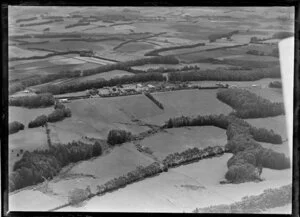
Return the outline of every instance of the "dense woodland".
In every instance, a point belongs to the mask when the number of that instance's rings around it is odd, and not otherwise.
[[[284,114],[284,107],[283,103],[274,103],[255,94],[249,91],[244,89],[234,88],[230,89],[222,90],[218,91],[217,96],[218,99],[223,102],[235,109],[234,114],[241,118],[258,118],[276,116]]]
[[[9,123],[8,128],[9,126],[9,134],[17,133],[18,131],[23,130],[24,130],[24,125],[21,123],[17,121],[12,121],[14,122]]]
[[[42,182],[46,179],[50,179],[57,175],[62,168],[70,163],[79,162],[77,161],[86,160],[98,156],[102,154],[102,148],[100,143],[96,142],[93,144],[86,144],[78,141],[66,144],[60,144],[50,147],[46,150],[36,150],[32,152],[26,151],[20,160],[16,162],[13,168],[13,172],[9,176],[9,190],[10,192],[24,187],[36,184]]]
[[[130,141],[132,137],[132,135],[131,133],[124,130],[118,130],[112,129],[114,130],[110,130],[108,135],[107,138],[107,143],[113,146],[117,144],[121,144],[125,142]]]
[[[31,96],[25,96],[10,98],[9,101],[9,106],[17,106],[29,108],[33,108],[48,107],[54,105],[55,101],[55,100],[52,94],[46,93],[42,93],[44,94],[40,94]]]

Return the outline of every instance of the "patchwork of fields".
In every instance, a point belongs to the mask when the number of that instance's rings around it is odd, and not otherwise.
[[[262,8],[219,7],[213,8],[201,7],[143,7],[27,7],[18,6],[9,8],[9,41],[8,46],[9,86],[18,87],[9,97],[36,95],[35,91],[47,86],[50,93],[68,93],[53,96],[62,100],[72,115],[56,122],[48,122],[47,127],[28,128],[28,124],[38,116],[48,115],[54,111],[54,106],[28,109],[9,105],[9,123],[16,121],[24,124],[25,128],[9,135],[9,172],[11,173],[16,162],[22,159],[26,151],[47,150],[47,155],[35,169],[27,168],[21,172],[14,171],[15,179],[26,175],[34,180],[42,174],[40,168],[47,166],[54,147],[63,143],[62,151],[75,157],[50,176],[36,182],[27,181],[32,184],[9,193],[9,210],[20,211],[40,211],[137,212],[192,212],[196,209],[223,204],[228,205],[242,200],[245,196],[258,195],[268,188],[275,188],[292,183],[291,169],[276,170],[263,168],[258,181],[237,183],[233,184],[226,175],[229,171],[228,162],[234,155],[226,151],[194,162],[189,159],[195,150],[226,145],[231,131],[212,126],[201,126],[186,127],[184,118],[183,127],[166,129],[162,127],[170,118],[185,116],[229,115],[234,109],[217,98],[217,85],[230,88],[242,88],[272,102],[284,103],[282,89],[269,87],[270,82],[281,81],[280,76],[274,74],[279,67],[278,44],[281,39],[290,36],[294,32],[290,8]],[[247,70],[260,71],[268,70],[272,72],[259,81],[206,81],[170,82],[168,72],[177,72],[179,76],[191,76],[187,72],[200,73],[226,70],[232,73],[248,73]],[[270,135],[279,134],[282,138],[282,144],[257,142],[264,148],[290,156],[286,127],[285,115],[243,120],[255,127],[271,130]],[[153,164],[160,169],[150,167],[150,175],[130,182],[104,194],[95,195],[104,184],[111,180],[122,183],[118,178],[142,169]],[[119,87],[128,96],[101,97],[93,94],[94,88],[102,85],[101,81],[124,77],[128,78],[112,80],[104,84],[110,87],[98,88],[99,93],[119,93]],[[107,138],[111,130],[118,130],[114,139],[120,139],[122,130],[130,132],[132,136],[121,144],[111,144]],[[102,143],[100,153],[96,145],[82,155],[88,157],[77,160],[75,155],[81,153],[79,142],[91,144],[95,141]],[[175,159],[184,158],[183,165],[165,168],[164,161],[168,155]],[[76,202],[70,202],[72,196],[80,198],[84,194],[74,195],[78,189],[85,193],[89,190],[89,197]],[[290,206],[265,210],[274,213],[289,213]],[[156,71],[159,79],[163,73],[164,81],[147,77],[151,70]],[[159,64],[149,64],[145,58],[154,58]],[[188,89],[189,85],[198,85],[207,89]],[[31,168],[34,164],[26,160],[21,163]],[[68,143],[72,143],[75,148],[68,150]],[[51,91],[57,86],[64,91]],[[143,93],[137,95],[138,86]],[[52,171],[54,164],[46,168]],[[83,150],[90,145],[84,144]],[[181,87],[176,90],[172,87]]]

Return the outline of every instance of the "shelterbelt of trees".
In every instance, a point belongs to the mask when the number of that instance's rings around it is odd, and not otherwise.
[[[178,72],[172,72],[168,73],[169,81],[182,81],[180,82],[189,81],[202,81],[206,80],[223,81],[252,81],[259,80],[265,78],[280,78],[281,76],[279,68],[274,68],[272,69],[263,69],[241,70],[223,69],[207,70],[203,70],[205,71],[197,70],[193,70],[186,72],[182,73]]]
[[[90,158],[102,155],[102,147],[100,142],[94,142],[94,144],[87,144],[79,141],[75,142],[73,141],[72,143],[64,144],[58,144],[50,146],[48,150],[36,150],[32,152],[26,151],[20,160],[16,162],[13,168],[13,172],[9,176],[9,191],[11,192],[15,190],[42,182],[46,179],[50,179],[57,175],[62,168],[70,163],[78,162],[78,161],[90,159]]]
[[[262,142],[267,142],[275,144],[282,144],[282,139],[280,135],[276,134],[272,131],[260,128],[258,129],[252,126],[245,121],[233,115],[226,116],[224,115],[218,115],[200,116],[194,117],[181,117],[169,119],[164,126],[164,128],[169,128],[191,126],[205,126],[210,125],[226,129],[227,138],[228,142],[225,146],[226,151],[234,154],[232,158],[229,159],[227,164],[228,168],[225,178],[232,183],[237,183],[258,180],[260,180],[259,172],[263,167],[277,170],[290,168],[290,159],[283,154],[276,152],[270,149],[263,148],[257,141]]]
[[[147,97],[161,109],[164,109],[163,104],[156,99],[152,94],[148,92],[149,93],[145,93],[146,98]]]
[[[79,91],[83,91],[89,89],[96,88],[96,89],[105,87],[106,86],[114,86],[118,85],[134,83],[138,82],[159,81],[164,81],[165,77],[160,73],[146,73],[144,74],[138,74],[130,76],[126,76],[118,77],[108,80],[103,80],[89,81],[67,85],[48,85],[41,88],[39,90],[40,93],[47,93],[58,94],[69,93]]]
[[[61,103],[57,103],[54,108],[54,111],[47,116],[45,115],[41,115],[37,117],[28,124],[28,128],[33,128],[41,126],[44,126],[47,122],[51,122],[51,123],[55,122],[60,121],[68,117],[71,117],[72,114],[70,109],[65,107],[66,106]]]
[[[190,62],[197,63],[203,63],[222,64],[236,66],[238,66],[252,69],[253,68],[257,69],[260,68],[271,68],[277,65],[278,67],[279,65],[279,60],[277,61],[260,61],[254,60],[236,59],[222,59],[222,60],[214,58],[201,58],[192,61]]]
[[[21,82],[15,84],[9,85],[9,94],[12,94],[18,91],[24,90],[26,88],[30,86],[37,85],[50,82],[58,79],[67,78],[72,78],[91,75],[110,71],[118,69],[121,70],[126,70],[130,67],[134,66],[138,66],[148,64],[178,64],[179,62],[177,58],[170,56],[159,56],[157,57],[152,57],[141,59],[115,63],[114,64],[104,65],[94,69],[90,69],[81,71],[80,70],[70,71],[63,71],[59,73],[47,75],[39,78],[28,79]]]
[[[241,118],[258,118],[276,116],[284,114],[284,103],[274,103],[269,100],[263,98],[247,90],[238,88],[230,88],[232,89],[220,90],[217,93],[217,98],[221,101],[227,104],[236,110],[232,113]]]
[[[17,133],[19,131],[24,129],[24,124],[21,123],[17,121],[12,121],[14,122],[9,123],[8,128],[9,126],[9,134]]]
[[[9,106],[16,106],[29,108],[33,108],[48,107],[54,105],[55,101],[55,100],[52,94],[48,93],[41,93],[43,94],[39,94],[31,96],[23,96],[11,98],[9,100]]]
[[[264,69],[242,70],[238,72],[234,69],[230,69],[222,70],[221,69],[200,71],[193,70],[182,73],[178,72],[172,72],[168,73],[169,81],[182,81],[180,82],[189,81],[201,81],[205,80],[224,81],[251,81],[258,80],[264,78],[280,78],[280,73],[279,69],[275,68],[276,69]],[[102,88],[105,86],[112,86],[133,83],[137,82],[158,81],[164,81],[165,77],[160,73],[156,73],[152,72],[148,73],[138,73],[131,76],[124,76],[107,80],[89,81],[67,85],[48,85],[41,88],[39,90],[40,93],[47,93],[58,94],[69,93],[79,91],[83,91],[92,88]]]

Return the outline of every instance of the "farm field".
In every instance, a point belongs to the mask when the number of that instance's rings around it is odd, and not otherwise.
[[[265,181],[258,183],[251,182],[247,183],[238,184],[239,191],[234,190],[237,186],[232,184],[222,185],[219,184],[227,170],[226,165],[227,160],[231,157],[231,154],[226,154],[222,156],[210,159],[202,160],[196,163],[171,169],[166,173],[162,173],[158,176],[144,180],[144,181],[135,183],[117,191],[117,192],[94,197],[80,207],[68,207],[57,210],[60,211],[89,211],[108,212],[113,210],[117,212],[126,212],[134,210],[136,212],[181,212],[192,212],[196,207],[200,208],[216,204],[229,204],[241,200],[243,196],[252,195],[258,195],[271,186],[273,188],[292,183],[285,178],[290,176],[291,170],[276,171],[265,169],[262,175],[265,179]],[[210,170],[206,170],[209,166]],[[214,173],[209,172],[214,170]]]
[[[169,154],[177,152],[181,152],[189,148],[196,147],[200,149],[209,146],[217,146],[215,145],[224,146],[227,142],[226,131],[220,128],[215,127],[211,126],[206,126],[202,127],[192,127],[178,128],[168,129],[162,132],[146,138],[139,143],[145,147],[149,147],[153,152],[153,154],[161,160],[162,160]]]
[[[74,80],[74,82],[82,82],[94,80],[103,80],[101,79],[109,80],[113,78],[125,76],[129,76],[134,74],[123,70],[113,70],[111,71],[102,73],[94,74],[96,75],[87,76]]]
[[[154,97],[163,104],[164,108],[163,113],[150,117],[142,119],[148,123],[161,125],[171,117],[177,117],[183,115],[187,116],[196,115],[222,114],[227,114],[232,111],[231,107],[219,101],[216,97],[217,90],[216,89],[212,90],[187,90],[167,92],[157,93],[153,94]]]
[[[234,89],[244,89],[272,102],[284,103],[282,89],[269,88],[270,82],[281,81],[279,71],[278,43],[283,39],[294,35],[294,7],[104,7],[8,6],[8,65],[9,97],[30,96],[48,91],[52,93],[67,93],[55,95],[55,106],[31,109],[9,106],[8,122],[18,121],[25,125],[25,129],[18,131],[18,124],[10,125],[10,134],[8,138],[9,196],[9,211],[120,212],[190,213],[196,210],[216,205],[231,205],[248,197],[262,194],[267,189],[273,189],[292,183],[292,170],[282,156],[271,152],[261,152],[265,155],[260,166],[258,153],[248,153],[249,148],[239,155],[243,145],[251,145],[250,132],[237,120],[231,119],[227,130],[212,126],[187,126],[185,118],[170,121],[168,125],[182,125],[183,127],[165,128],[165,123],[171,118],[186,116],[190,117],[212,115],[238,115],[243,114],[247,117],[258,117],[256,107],[242,99],[245,109],[236,114],[228,101],[236,100],[229,90],[227,101],[216,94],[228,87],[234,96]],[[282,145],[256,141],[262,146],[291,158],[285,115],[271,116],[283,112],[279,104],[260,105],[259,98],[253,97],[253,102],[257,101],[259,108],[265,109],[258,118],[243,120],[255,127],[271,130],[262,141],[276,142],[280,140],[278,133],[282,139]],[[221,74],[215,81],[170,81],[167,71],[178,72],[178,80],[199,79],[195,74],[183,74],[190,72]],[[49,116],[47,127],[28,128],[28,124],[38,116],[51,114],[55,108],[59,110],[52,114],[55,122]],[[265,213],[290,213],[291,205],[279,206],[261,212]],[[227,119],[198,118],[197,123],[217,121],[216,125],[227,125]],[[251,72],[255,77],[277,77],[251,81],[217,81],[230,79],[249,80]],[[227,133],[231,146],[223,154],[216,154],[216,146],[224,147],[227,143]],[[213,147],[213,151],[206,149],[210,157],[204,157],[199,149]],[[127,78],[104,82],[99,82],[124,76]],[[107,86],[99,89],[98,95],[94,93],[94,87]],[[241,160],[234,163],[232,152]],[[42,104],[36,99],[32,99],[32,104]],[[148,75],[152,68],[158,74]],[[203,90],[192,86],[211,87]],[[56,145],[66,145],[57,150]],[[20,105],[23,99],[15,99]],[[153,61],[160,64],[145,64]],[[48,150],[44,152],[33,152],[37,150]],[[65,110],[62,104],[70,110]]]

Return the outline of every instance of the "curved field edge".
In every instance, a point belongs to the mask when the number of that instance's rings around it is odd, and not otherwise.
[[[198,209],[198,208],[193,211],[195,213],[260,213],[266,211],[268,214],[267,210],[272,208],[281,207],[292,203],[292,184],[286,185],[279,188],[269,189],[264,190],[262,194],[255,196],[248,196],[244,197],[241,201],[237,202],[227,205],[222,204],[220,205],[212,206]],[[290,212],[291,214],[291,209]]]

